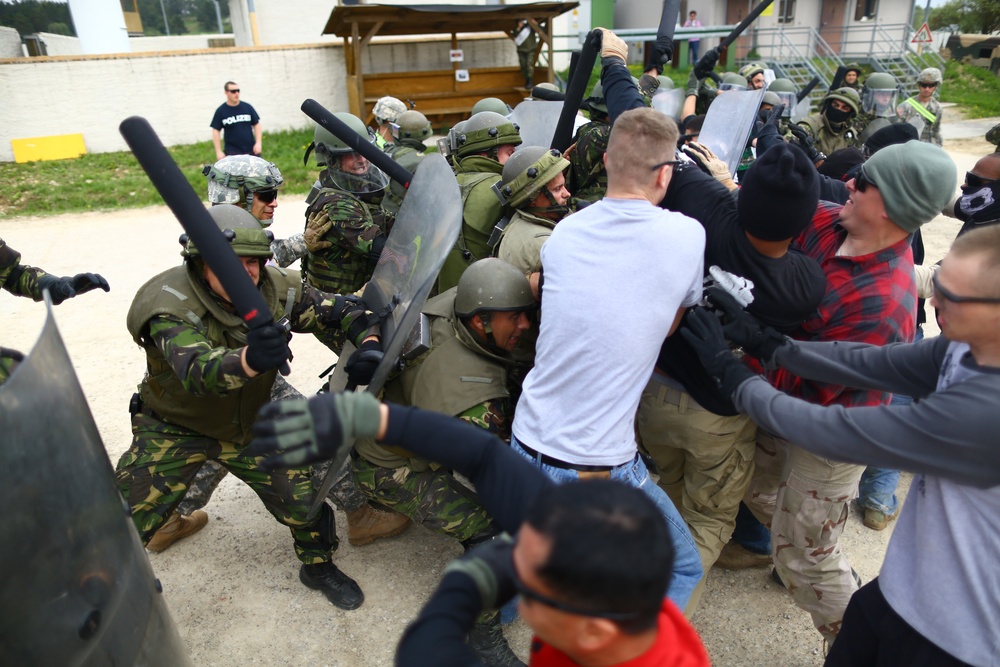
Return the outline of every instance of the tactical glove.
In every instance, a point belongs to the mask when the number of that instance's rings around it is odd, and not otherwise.
[[[513,539],[505,533],[473,549],[458,559],[451,561],[444,570],[444,576],[451,572],[462,572],[474,581],[479,591],[482,604],[481,609],[485,611],[498,608],[514,597],[517,591],[512,554],[515,543]]]
[[[804,128],[797,124],[789,124],[789,130],[795,138],[795,142],[801,147],[811,161],[816,164],[826,159],[827,156],[820,151],[815,146],[815,141]]]
[[[246,364],[257,373],[261,373],[284,366],[290,357],[287,332],[281,324],[273,323],[272,324],[250,330],[247,337]]]
[[[360,347],[353,352],[348,359],[345,366],[348,377],[348,388],[368,385],[384,356],[380,341],[373,339],[362,343]]]
[[[714,69],[720,55],[720,48],[716,47],[707,51],[699,60],[696,64],[693,71],[699,80],[702,80],[709,76]]]
[[[356,438],[376,438],[381,422],[380,402],[368,392],[347,392],[343,393],[325,393],[306,399],[276,401],[263,406],[253,427],[254,440],[244,451],[251,456],[266,456],[259,466],[265,470],[299,467],[332,458],[336,467],[345,460]]]
[[[654,76],[647,74],[643,74],[639,79],[638,89],[642,95],[650,98],[654,96],[658,90],[659,86],[659,80]]]
[[[99,274],[91,273],[82,273],[71,277],[58,277],[46,274],[38,278],[37,284],[40,292],[48,288],[53,305],[59,305],[65,300],[92,290],[99,288],[106,292],[110,290],[107,280]]]
[[[724,289],[716,286],[708,289],[708,301],[723,314],[723,324],[722,329],[726,339],[740,346],[748,354],[766,362],[771,360],[777,348],[786,342],[786,337],[770,327],[763,325],[752,315],[746,312],[737,300]]]
[[[334,245],[331,241],[323,240],[326,233],[332,227],[332,223],[325,209],[310,214],[307,219],[307,224],[303,234],[305,245],[307,249],[311,253]]]
[[[628,45],[613,32],[604,28],[596,28],[602,33],[600,54],[602,58],[611,57],[620,59],[623,63],[627,63]]]
[[[724,395],[731,397],[742,382],[755,377],[754,373],[741,362],[731,351],[723,333],[723,328],[717,316],[705,308],[697,307],[690,310],[680,331],[682,336],[695,350],[704,368],[714,380]]]
[[[690,142],[684,146],[682,150],[692,158],[700,168],[728,188],[730,191],[735,190],[737,186],[732,179],[728,164],[721,160],[706,146],[697,142]]]
[[[688,97],[697,96],[700,86],[700,81],[698,78],[696,73],[692,69],[686,84],[685,95]]]

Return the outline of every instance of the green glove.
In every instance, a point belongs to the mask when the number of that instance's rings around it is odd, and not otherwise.
[[[700,85],[700,81],[694,71],[692,70],[687,81],[685,92],[686,96],[697,96]]]
[[[482,603],[482,610],[490,610],[498,608],[514,597],[516,590],[512,553],[515,543],[512,537],[504,533],[491,540],[471,550],[460,558],[450,562],[446,567],[442,576],[450,572],[461,572],[473,580],[479,591]]]
[[[376,438],[381,422],[380,402],[370,392],[352,393],[320,394],[309,399],[288,400],[273,402],[262,407],[253,428],[254,440],[244,451],[247,455],[266,457],[259,466],[265,470],[299,467],[319,461],[331,459],[339,466],[348,455],[355,438]]]

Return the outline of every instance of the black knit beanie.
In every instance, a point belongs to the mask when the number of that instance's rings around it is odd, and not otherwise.
[[[849,147],[832,152],[818,169],[819,173],[834,179],[842,181],[846,181],[845,175],[855,166],[864,162],[864,157],[861,151],[854,147]]]
[[[864,142],[870,156],[879,150],[889,145],[902,144],[912,140],[919,140],[919,135],[915,127],[909,123],[899,122],[887,126],[875,132]]]
[[[797,237],[810,223],[816,210],[819,196],[819,176],[813,164],[801,149],[788,143],[782,143],[770,148],[753,163],[743,176],[737,205],[740,225],[751,235],[764,241],[777,241]]]

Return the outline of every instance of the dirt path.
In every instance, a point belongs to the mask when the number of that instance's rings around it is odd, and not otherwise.
[[[350,666],[390,665],[397,638],[433,588],[444,565],[461,551],[455,542],[417,527],[394,539],[355,549],[346,542],[346,519],[338,512],[342,544],[335,557],[338,565],[360,583],[367,597],[363,608],[348,613],[335,609],[320,594],[305,589],[297,580],[298,567],[287,530],[273,520],[249,489],[230,476],[223,482],[207,509],[212,519],[206,529],[164,553],[149,555],[177,625],[195,665],[302,664]],[[56,318],[101,433],[112,465],[130,444],[127,402],[142,374],[145,361],[124,327],[126,313],[137,288],[153,275],[179,262],[179,225],[165,207],[42,218],[23,218],[0,221],[0,236],[23,254],[24,261],[60,275],[97,270],[110,281],[112,292],[83,295],[56,308]],[[766,570],[738,572],[712,571],[695,623],[718,666],[725,667],[822,665],[821,640],[808,619],[770,579]],[[30,300],[0,296],[4,315],[3,345],[29,352],[43,325],[44,309]],[[857,514],[850,519],[842,544],[866,582],[877,574],[892,529],[879,533],[864,529]],[[292,343],[295,359],[289,380],[307,395],[320,386],[316,374],[332,362],[332,356],[309,336],[296,336]],[[960,224],[943,216],[924,229],[927,260],[932,263],[944,255]],[[282,200],[273,229],[279,237],[300,231],[304,203]],[[985,142],[966,140],[949,145],[961,175],[991,148]],[[520,620],[507,631],[516,652],[526,659],[530,633]]]

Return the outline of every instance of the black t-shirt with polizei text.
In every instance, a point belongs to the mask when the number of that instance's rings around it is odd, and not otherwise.
[[[259,116],[252,106],[242,101],[235,106],[223,104],[217,109],[211,123],[211,127],[223,133],[224,145],[224,152],[229,155],[251,154],[255,143],[253,127],[260,121]]]

